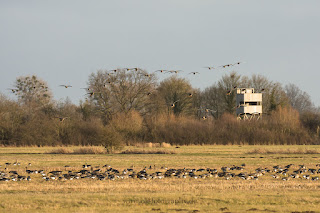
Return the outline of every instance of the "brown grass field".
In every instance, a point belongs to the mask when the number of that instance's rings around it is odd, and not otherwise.
[[[0,212],[320,212],[320,180],[314,181],[301,178],[285,180],[272,178],[270,174],[263,175],[257,180],[243,180],[237,177],[227,180],[223,178],[217,178],[195,179],[191,178],[181,179],[173,177],[153,180],[125,179],[107,180],[85,179],[61,181],[57,180],[44,181],[39,174],[31,174],[31,181],[0,181]],[[161,171],[161,167],[174,168],[215,168],[219,170],[224,166],[228,166],[246,164],[245,171],[253,172],[258,168],[271,168],[276,165],[284,166],[288,164],[293,164],[291,171],[298,168],[298,165],[304,164],[308,168],[319,168],[315,165],[320,163],[320,146],[182,146],[178,149],[173,146],[156,148],[148,147],[127,147],[123,150],[134,150],[124,154],[78,154],[73,150],[78,150],[82,147],[67,147],[61,152],[70,154],[52,154],[60,148],[46,147],[10,147],[0,148],[0,171],[4,171],[6,162],[20,162],[19,166],[9,165],[7,171],[13,170],[25,175],[26,166],[30,169],[42,169],[46,171],[59,170],[65,172],[69,170],[81,170],[83,164],[87,163],[100,168],[106,164],[120,170],[132,167],[137,171],[150,166],[155,166],[152,171]],[[147,154],[156,152],[165,154]]]

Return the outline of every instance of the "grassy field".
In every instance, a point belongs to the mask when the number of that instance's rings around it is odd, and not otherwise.
[[[228,180],[221,178],[193,179],[194,178],[179,179],[174,177],[151,180],[128,179],[120,180],[102,180],[86,179],[62,181],[44,181],[39,174],[31,174],[32,181],[18,181],[0,182],[0,212],[113,212],[268,212],[320,212],[320,180],[316,181],[307,180],[302,178],[285,180],[272,178],[268,173],[262,176],[257,180],[243,180],[239,178]],[[8,166],[7,171],[14,170],[24,175],[26,169],[42,169],[46,171],[59,170],[65,171],[70,170],[76,171],[81,169],[83,164],[88,163],[95,167],[101,167],[106,164],[120,170],[127,168],[133,168],[138,171],[151,165],[154,171],[160,171],[161,167],[174,168],[215,168],[219,170],[224,166],[228,166],[246,164],[245,171],[253,172],[258,168],[271,168],[276,165],[284,166],[288,164],[294,164],[292,170],[303,164],[308,168],[320,168],[315,165],[320,163],[320,147],[316,146],[183,146],[179,148],[171,147],[156,149],[163,150],[176,154],[88,154],[84,155],[74,154],[46,154],[57,148],[47,147],[22,147],[16,148],[10,147],[0,148],[0,171],[4,171],[6,162],[20,162],[20,166]],[[125,149],[146,150],[156,148],[141,148],[127,147]]]

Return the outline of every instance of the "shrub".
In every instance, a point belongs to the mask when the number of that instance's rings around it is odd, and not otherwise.
[[[183,145],[200,144],[209,144],[213,141],[211,137],[213,128],[213,123],[209,121],[198,120],[190,117],[186,117],[170,115],[166,117],[162,115],[157,118],[152,119],[147,122],[147,129],[151,131],[145,133],[148,134],[148,138],[154,141],[165,141],[171,144]],[[167,143],[164,143],[163,146],[167,146]]]
[[[121,134],[111,127],[107,126],[102,129],[102,130],[101,138],[102,144],[106,149],[108,153],[113,153],[114,151],[122,149],[124,145],[123,136],[122,138]]]
[[[108,126],[109,126],[116,131],[120,133],[127,144],[131,141],[135,142],[141,138],[141,136],[143,125],[143,119],[137,111],[131,111],[127,113],[118,113],[114,115]]]
[[[50,119],[41,113],[39,111],[39,114],[25,115],[24,116],[23,120],[24,120],[19,127],[19,129],[17,132],[15,140],[17,144],[17,145],[26,146],[26,145],[30,146],[34,145],[39,146],[43,146],[47,145],[52,146],[56,144],[57,135],[56,132],[54,125]]]
[[[72,144],[73,145],[90,146],[94,145],[98,146],[99,145],[103,145],[102,138],[102,131],[104,127],[103,126],[100,120],[101,119],[89,119],[91,120],[83,121],[74,124],[77,131],[73,134],[71,135],[72,139],[70,140]]]
[[[301,120],[302,124],[315,138],[319,140],[320,136],[320,113],[318,112],[314,112],[308,111],[310,112],[305,112],[301,114]]]

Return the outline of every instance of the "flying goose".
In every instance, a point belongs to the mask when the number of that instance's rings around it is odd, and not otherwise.
[[[198,72],[191,72],[188,74],[192,74],[195,75],[200,73]]]
[[[58,85],[66,88],[73,87],[71,85]]]

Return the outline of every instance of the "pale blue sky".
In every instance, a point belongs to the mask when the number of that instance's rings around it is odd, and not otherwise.
[[[319,70],[320,44],[320,1],[316,0],[303,1],[299,0],[267,0],[263,1],[253,0],[222,0],[218,1],[212,0],[118,0],[114,1],[60,0],[49,1],[35,0],[24,1],[0,0],[0,92],[13,97],[7,89],[12,87],[17,76],[34,74],[48,82],[56,100],[69,96],[75,103],[84,98],[85,91],[79,88],[85,87],[89,74],[99,69],[112,69],[120,67],[140,67],[152,72],[158,69],[184,69],[183,75],[188,77],[194,87],[204,89],[221,78],[223,71],[210,71],[203,68],[205,66],[215,66],[242,61],[246,63],[232,69],[243,75],[261,74],[273,81],[278,81],[283,84],[294,83],[309,94],[316,105],[320,106],[319,84],[320,74]],[[62,84],[70,84],[74,87],[66,89],[58,86]],[[202,72],[197,76],[186,75],[194,71]]]

